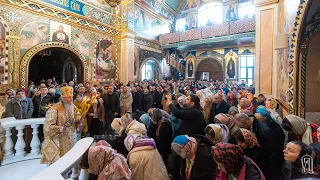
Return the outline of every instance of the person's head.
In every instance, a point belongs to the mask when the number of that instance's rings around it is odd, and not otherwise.
[[[141,91],[142,90],[139,84],[137,87],[136,85],[136,90],[139,91]]]
[[[60,90],[61,95],[61,99],[64,104],[72,104],[73,102],[73,88],[69,86],[63,86],[65,87],[61,87]]]
[[[283,150],[284,154],[284,159],[287,161],[292,163],[294,167],[299,169],[302,168],[302,163],[301,163],[303,156],[307,155],[312,156],[313,150],[314,149],[310,146],[300,141],[292,141],[287,144],[285,149]]]
[[[47,81],[46,81],[48,85],[51,85],[52,81],[52,79],[47,79]]]
[[[219,171],[224,172],[228,174],[235,174],[239,173],[244,164],[244,153],[240,146],[227,143],[219,143],[214,146],[212,146],[213,153],[213,158],[216,163],[217,163]]]
[[[12,89],[7,89],[7,91],[5,92],[7,96],[11,97],[12,95],[13,97],[14,93]]]
[[[112,94],[114,90],[113,86],[109,85],[111,86],[108,86],[107,91],[107,93],[111,94],[111,92]]]
[[[184,96],[180,96],[177,100],[177,101],[180,106],[180,107],[184,107],[184,106],[186,102],[186,97]]]
[[[239,113],[234,116],[234,121],[237,126],[241,128],[244,128],[250,130],[253,122],[253,119],[250,119],[247,114],[243,113]]]
[[[266,98],[265,105],[266,103],[266,108],[275,110],[277,107],[277,101],[273,98],[268,98],[267,100]]]
[[[123,93],[127,93],[128,91],[128,87],[127,86],[123,86]]]
[[[74,82],[73,81],[69,81],[68,85],[72,87],[74,86]]]
[[[50,88],[48,91],[48,93],[52,96],[54,96],[56,92],[55,88]]]
[[[132,93],[136,93],[137,92],[136,87],[132,87],[131,90]]]
[[[81,94],[85,93],[85,87],[82,86],[78,88],[78,93],[82,93]]]
[[[247,99],[252,100],[254,97],[254,92],[252,91],[248,91],[246,95],[247,97]]]
[[[193,107],[198,109],[199,107],[200,109],[200,101],[199,97],[193,94],[190,94],[186,99],[186,104],[188,107],[193,108]]]
[[[245,98],[242,98],[239,102],[239,107],[243,110],[249,108],[252,104],[252,103],[249,99]]]
[[[45,83],[41,83],[39,86],[39,88],[43,88],[47,87]]]
[[[97,95],[98,97],[102,97],[103,93],[103,89],[102,88],[98,88],[97,91]]]
[[[223,124],[210,124],[206,126],[205,131],[205,136],[209,139],[215,144],[220,143],[218,142],[223,142],[227,143],[228,142],[230,137],[229,132],[229,130],[227,126]]]
[[[48,88],[46,87],[42,87],[41,89],[40,87],[41,94],[42,96],[46,96],[48,93]]]
[[[255,136],[252,132],[246,129],[242,128],[240,128],[235,134],[235,139],[236,139],[238,144],[242,149],[246,149],[256,147],[254,146],[259,146],[259,144],[256,137]]]
[[[22,89],[18,89],[16,92],[16,98],[19,100],[25,99],[25,93]]]
[[[223,98],[222,94],[217,93],[217,94],[214,95],[214,102],[217,104],[221,104],[219,103],[223,102]]]
[[[202,91],[198,90],[196,93],[196,95],[200,98],[202,98],[203,95]]]
[[[88,88],[92,85],[88,82],[86,82],[85,85],[86,88]]]
[[[261,103],[265,102],[266,98],[263,94],[259,94],[258,97],[257,101],[260,103]]]
[[[84,96],[82,94],[78,93],[76,96],[76,100],[79,102],[81,102],[83,100]]]
[[[304,119],[298,116],[294,115],[287,115],[283,120],[282,124],[282,128],[287,131],[292,133],[298,136],[303,136],[307,129],[309,125],[308,124]]]
[[[222,95],[223,93],[224,92],[220,89],[218,89],[217,93]]]
[[[159,124],[158,123],[163,117],[162,118],[162,114],[160,110],[161,109],[156,108],[152,110],[152,113],[150,113],[150,117],[153,123],[154,122],[155,124]]]
[[[205,102],[207,105],[211,105],[213,102],[213,100],[209,95],[206,99],[205,97]]]
[[[229,108],[228,114],[234,117],[238,112],[239,114],[239,111],[237,107],[233,106]]]
[[[180,136],[176,136],[171,144],[172,151],[178,155],[182,158],[184,159],[188,159],[192,158],[192,154],[194,156],[196,151],[197,141],[192,137],[187,136],[189,135],[178,135]]]
[[[230,90],[227,94],[228,98],[231,99],[235,99],[235,96],[233,92],[231,91]]]

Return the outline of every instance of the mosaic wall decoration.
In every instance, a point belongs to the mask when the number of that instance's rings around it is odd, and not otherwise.
[[[99,81],[102,81],[113,80],[117,78],[117,51],[112,41],[105,39],[96,44],[96,53],[95,72],[95,79]]]
[[[238,71],[237,73],[238,65],[238,54],[232,49],[225,49],[226,53],[224,58],[225,60],[225,67],[226,77],[229,79],[237,79],[237,77]]]
[[[78,30],[73,30],[72,33],[71,42],[72,46],[79,50],[80,53],[84,55],[87,60],[89,59],[89,42],[85,34]]]
[[[41,43],[48,42],[50,39],[50,34],[49,32],[50,26],[48,22],[32,22],[23,27],[23,28],[21,32],[21,43],[20,47],[21,49],[20,56],[22,57],[25,53],[29,49]]]
[[[164,7],[164,0],[139,0],[138,3],[141,4],[157,14],[162,17],[166,19],[171,22],[173,22],[176,16],[173,12],[169,10]],[[178,0],[172,0],[175,1],[180,1]]]
[[[8,42],[9,44],[8,40],[9,30],[7,25],[1,17],[0,19],[0,84],[7,84],[8,82]]]
[[[299,55],[298,57],[297,53],[299,50],[298,40],[300,37],[298,36],[302,30],[303,18],[305,15],[305,11],[308,3],[313,1],[309,0],[300,0],[300,4],[299,4],[297,13],[296,14],[295,19],[294,26],[291,38],[289,40],[290,51],[289,74],[289,101],[288,99],[289,107],[289,113],[294,113],[298,111],[294,109],[295,102],[294,95],[294,90],[295,92],[294,86],[294,82],[293,84],[295,73],[295,62],[299,60]]]

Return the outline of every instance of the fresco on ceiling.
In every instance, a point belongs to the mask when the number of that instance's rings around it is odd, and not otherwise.
[[[108,79],[115,79],[116,77],[116,49],[114,45],[111,41],[107,40],[102,40],[97,44],[96,51],[96,80],[104,81]]]
[[[71,26],[69,25],[54,21],[50,21],[50,32],[51,42],[58,42],[68,44],[70,45],[71,43],[70,36],[71,38]]]
[[[4,25],[1,22],[0,25],[0,79],[1,85],[4,80],[5,82],[5,66],[6,50],[6,34]]]
[[[279,12],[278,10],[279,19],[278,32],[281,34],[291,34],[293,30],[294,26],[294,23],[296,15],[300,1],[298,0],[280,0],[279,3]],[[289,79],[289,65],[290,57],[289,59],[290,52],[290,48],[286,48],[288,49],[282,49],[277,51],[278,67],[278,90],[278,96],[284,103],[288,103],[288,99]]]
[[[72,33],[72,38],[71,42],[73,47],[74,47],[83,55],[84,55],[87,60],[89,59],[89,45],[88,40],[82,32],[78,30],[73,30]]]
[[[43,22],[32,22],[23,27],[23,28],[21,32],[21,40],[20,49],[21,49],[20,53],[21,57],[27,52],[27,50],[41,43],[48,42],[50,39],[49,31],[50,27],[49,23]]]
[[[134,20],[134,30],[137,32],[147,36],[155,38],[155,37],[159,35],[160,31],[160,29],[161,21],[156,18],[150,14],[144,11],[140,8],[136,6],[135,5]]]
[[[164,17],[168,20],[172,22],[174,20],[175,16],[172,12],[169,11],[165,8],[163,8],[163,4],[165,3],[164,0],[140,0],[139,2],[146,5],[149,8],[156,13]],[[174,0],[172,1],[176,1],[178,0]]]

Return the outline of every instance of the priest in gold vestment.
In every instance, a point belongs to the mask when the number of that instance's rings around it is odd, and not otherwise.
[[[61,101],[54,105],[47,111],[43,128],[44,130],[44,143],[43,147],[42,152],[41,164],[46,164],[50,165],[56,161],[64,155],[73,147],[74,143],[72,136],[76,128],[77,120],[80,121],[81,117],[74,117],[77,116],[75,112],[76,108],[73,103],[73,88],[69,86],[65,86],[60,89],[61,95]]]

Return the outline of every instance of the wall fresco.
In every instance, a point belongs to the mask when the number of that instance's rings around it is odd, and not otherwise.
[[[116,77],[116,50],[112,42],[108,40],[102,40],[97,44],[96,51],[96,80],[100,80],[104,81],[110,79],[115,79]]]
[[[68,44],[70,45],[71,43],[71,38],[70,38],[72,34],[71,33],[71,26],[69,25],[54,21],[50,21],[50,32],[51,42],[58,42]]]
[[[83,55],[84,55],[87,60],[89,59],[89,43],[87,38],[81,31],[77,30],[73,30],[72,33],[72,41],[71,39],[72,46],[79,50],[79,52]]]

